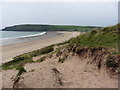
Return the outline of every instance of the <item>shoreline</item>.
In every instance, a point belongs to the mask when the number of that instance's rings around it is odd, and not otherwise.
[[[54,44],[61,43],[65,41],[70,39],[70,38],[78,36],[81,32],[73,32],[61,31],[57,31],[58,34],[52,36],[39,38],[37,37],[39,39],[35,39],[34,41],[34,39],[35,37],[32,38],[29,40],[29,38],[24,38],[28,40],[29,41],[24,42],[16,43],[7,45],[3,45],[2,48],[2,63],[4,63],[12,60],[12,58],[21,54],[36,50],[36,49],[40,49],[46,46],[48,46]],[[33,39],[32,41],[31,39],[32,39]]]
[[[13,37],[3,38],[0,40],[7,40],[14,39],[27,38],[35,37],[46,34],[46,32],[41,32],[37,34],[32,34],[24,36],[23,34],[23,36]]]
[[[45,38],[52,36],[54,36],[58,34],[57,32],[45,32],[43,35],[43,32],[41,36],[41,33],[37,34],[38,35],[34,34],[25,36],[17,37],[16,37],[5,39],[0,40],[2,42],[2,46],[7,45],[15,44],[20,43],[31,41],[40,39]]]

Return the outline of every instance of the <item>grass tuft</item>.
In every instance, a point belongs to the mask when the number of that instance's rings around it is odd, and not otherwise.
[[[17,69],[19,71],[17,75],[18,76],[20,76],[23,72],[27,72],[26,71],[22,65],[20,65],[16,67],[16,71]]]

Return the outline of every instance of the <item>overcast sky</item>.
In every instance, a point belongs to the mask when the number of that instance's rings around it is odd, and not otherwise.
[[[113,25],[118,23],[118,3],[116,2],[8,2],[6,3],[2,3],[2,28],[5,28],[3,27],[19,24],[66,24],[81,25],[88,26],[89,25],[105,26]]]

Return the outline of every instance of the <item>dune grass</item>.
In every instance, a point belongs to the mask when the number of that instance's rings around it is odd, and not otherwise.
[[[83,35],[79,36],[75,38],[72,38],[70,41],[71,44],[75,43],[80,45],[82,47],[101,47],[114,48],[118,49],[118,42],[120,41],[119,38],[118,26],[120,29],[120,25],[115,25],[117,26],[110,27],[106,27],[102,29],[94,30]]]
[[[12,69],[19,67],[19,65],[24,65],[25,63],[29,63],[33,62],[32,58],[36,56],[42,55],[45,54],[52,52],[54,49],[52,44],[51,46],[45,47],[41,49],[40,49],[27,53],[14,57],[12,61],[7,62],[3,64],[2,65],[1,67],[3,70]]]

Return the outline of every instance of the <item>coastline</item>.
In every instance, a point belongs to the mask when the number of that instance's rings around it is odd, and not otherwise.
[[[55,32],[41,32],[43,33],[29,35],[17,37],[8,38],[4,38],[0,40],[2,42],[2,46],[7,45],[13,44],[26,42],[40,39],[48,37],[57,35],[59,33]]]
[[[45,37],[44,34],[41,38],[41,36],[29,38],[24,38],[24,41],[26,42],[12,43],[14,44],[3,45],[2,48],[2,63],[4,63],[12,60],[12,58],[21,54],[36,50],[37,49],[43,48],[43,47],[58,43],[60,43],[70,39],[70,38],[78,36],[80,33],[81,32],[73,32],[61,31],[57,31],[58,34],[53,35],[51,36]]]
[[[13,37],[3,38],[0,40],[5,40],[14,39],[25,38],[34,37],[46,34],[46,32],[42,32],[37,34],[32,34],[23,36]]]

